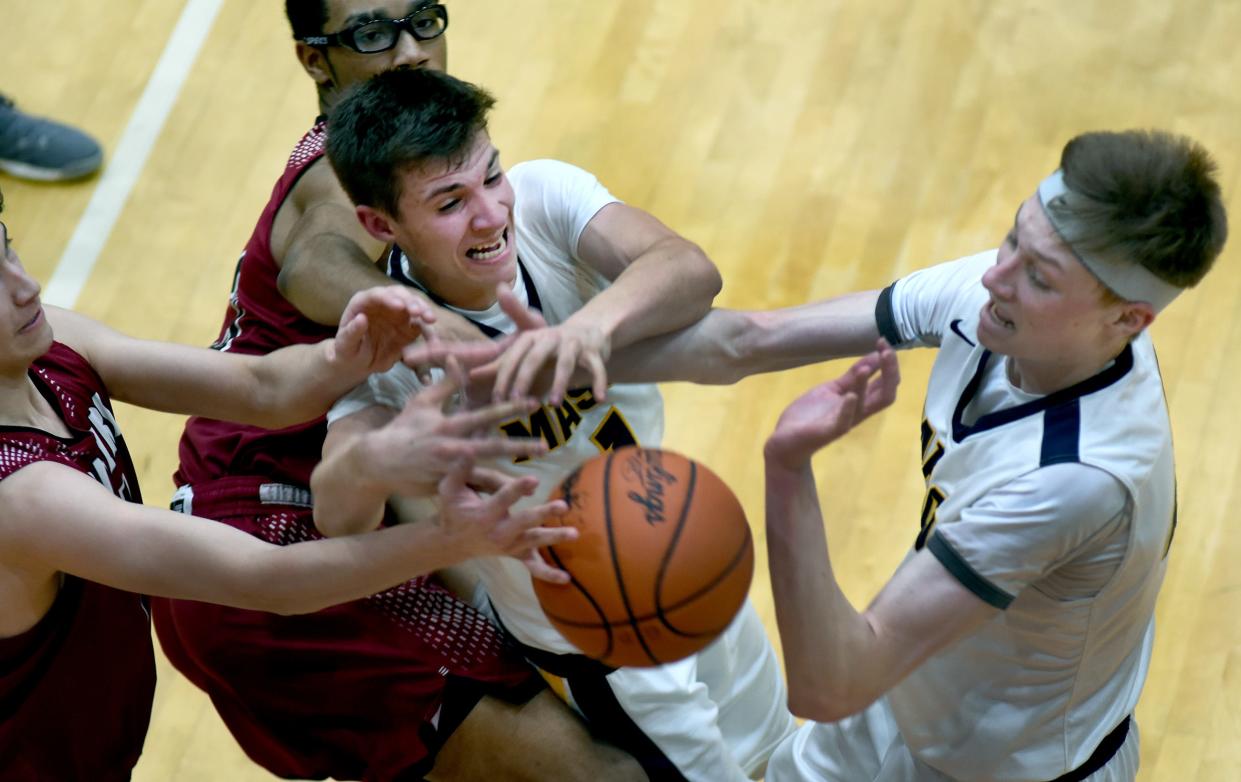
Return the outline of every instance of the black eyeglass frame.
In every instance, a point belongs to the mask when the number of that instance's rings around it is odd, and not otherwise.
[[[434,40],[444,34],[448,26],[448,14],[446,6],[440,3],[421,6],[408,16],[398,19],[372,19],[334,33],[314,36],[306,36],[296,40],[311,46],[342,46],[360,54],[375,54],[391,50],[399,42],[401,30],[407,31],[418,41]],[[382,24],[395,27],[396,32],[391,45],[383,49],[365,51],[358,47],[354,36],[362,29],[373,24]],[[434,35],[426,36],[420,34],[414,25],[415,18],[424,15],[430,10],[443,24]]]

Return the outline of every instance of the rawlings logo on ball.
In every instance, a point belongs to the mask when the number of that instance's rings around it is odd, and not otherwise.
[[[646,523],[651,524],[666,522],[664,497],[666,484],[677,482],[677,478],[662,467],[658,452],[651,450],[639,450],[626,461],[622,474],[624,478],[640,483],[642,492],[631,490],[627,493],[628,498],[644,508]]]

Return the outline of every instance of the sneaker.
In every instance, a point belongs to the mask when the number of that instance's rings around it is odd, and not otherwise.
[[[0,169],[15,177],[40,181],[57,181],[84,177],[98,170],[102,162],[102,149],[94,139],[81,131],[66,125],[20,112],[9,99],[0,94]]]

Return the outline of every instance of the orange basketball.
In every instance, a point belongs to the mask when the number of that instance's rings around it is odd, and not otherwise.
[[[587,460],[550,495],[565,499],[571,510],[560,522],[578,527],[578,540],[542,549],[546,561],[571,573],[572,584],[558,585],[535,581],[535,590],[550,622],[586,655],[615,667],[656,665],[684,658],[703,648],[729,625],[747,596],[755,562],[750,532],[741,504],[724,482],[706,467],[674,452],[630,446]]]

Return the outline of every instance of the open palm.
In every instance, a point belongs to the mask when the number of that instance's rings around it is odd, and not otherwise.
[[[796,469],[808,462],[815,452],[843,435],[863,420],[888,406],[894,401],[900,378],[895,352],[881,339],[875,351],[859,359],[840,377],[812,388],[789,405],[781,415],[764,449],[768,460],[790,469]]]

